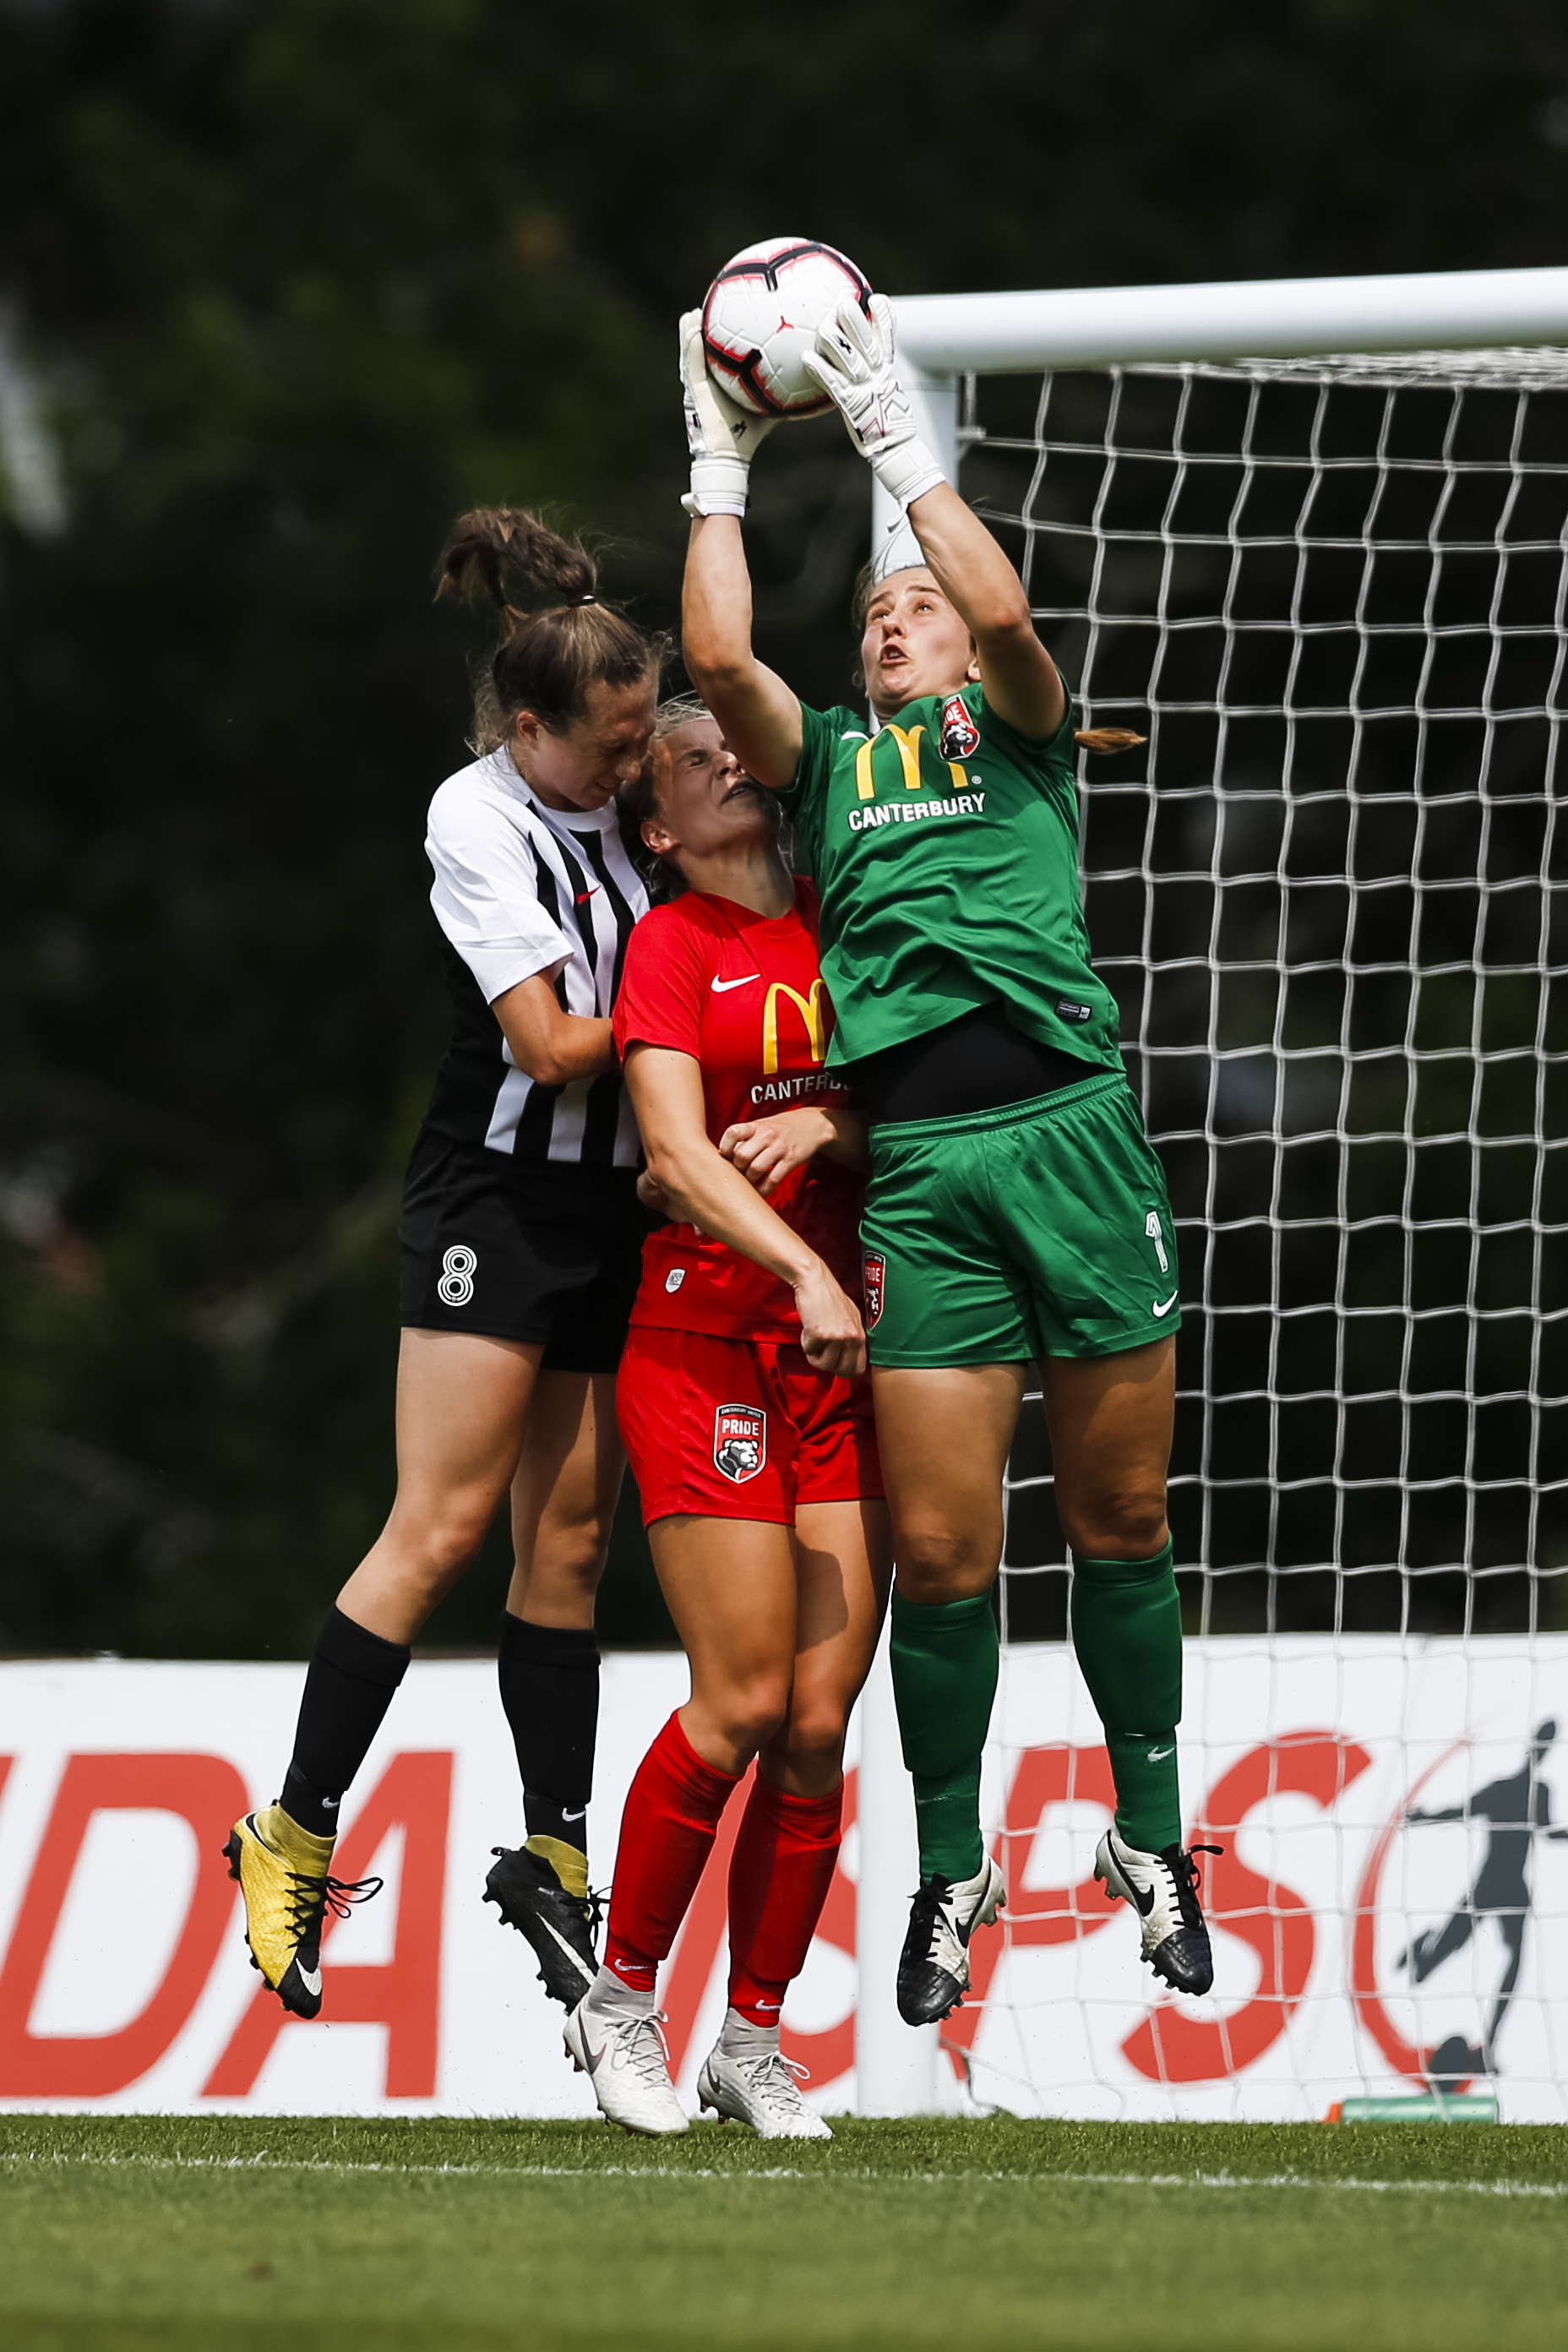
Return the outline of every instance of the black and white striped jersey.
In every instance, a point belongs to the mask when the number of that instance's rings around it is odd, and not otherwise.
[[[623,846],[614,804],[595,813],[548,809],[531,793],[502,747],[447,779],[431,802],[426,846],[434,872],[431,902],[441,929],[457,1019],[425,1122],[434,1130],[525,1162],[635,1167],[640,1140],[619,1071],[561,1087],[540,1086],[516,1066],[490,1005],[521,982],[541,971],[552,977],[563,1009],[578,1016],[609,1016],[631,930],[648,908],[647,895]]]

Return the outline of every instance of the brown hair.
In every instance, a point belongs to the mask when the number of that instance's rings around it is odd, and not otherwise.
[[[476,677],[473,749],[482,756],[508,740],[517,712],[530,709],[552,733],[563,733],[585,712],[588,691],[598,682],[616,688],[637,685],[657,676],[666,654],[665,642],[648,635],[621,612],[596,600],[597,565],[581,541],[563,539],[532,512],[509,508],[481,508],[462,515],[454,524],[438,560],[437,594],[489,603],[500,615],[501,637],[488,668]],[[511,603],[510,589],[552,591],[558,601],[530,608]]]
[[[1090,753],[1109,753],[1140,746],[1148,739],[1134,732],[1120,729],[1094,729],[1075,731],[1075,741]],[[858,635],[863,636],[872,595],[883,583],[874,578],[874,562],[867,562],[857,575],[852,598],[852,622]],[[865,687],[864,674],[858,664],[853,681],[858,687]]]

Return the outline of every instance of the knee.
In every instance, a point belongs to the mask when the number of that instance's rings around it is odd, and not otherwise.
[[[726,1735],[736,1751],[752,1756],[771,1743],[786,1726],[789,1717],[789,1690],[787,1682],[773,1675],[761,1675],[729,1686],[713,1710],[721,1721]]]
[[[1058,1508],[1064,1532],[1072,1550],[1081,1557],[1134,1560],[1151,1559],[1163,1550],[1170,1538],[1163,1484],[1146,1489],[1129,1488],[1071,1500],[1058,1495]]]
[[[990,1590],[999,1565],[1000,1528],[992,1538],[989,1533],[933,1525],[898,1530],[895,1544],[898,1587],[908,1601],[929,1605],[965,1599]]]
[[[416,1525],[404,1527],[401,1547],[410,1576],[434,1599],[438,1599],[460,1576],[477,1554],[488,1531],[489,1513],[482,1514],[458,1502],[448,1507],[422,1517]]]
[[[825,1769],[837,1769],[841,1762],[847,1727],[847,1710],[842,1706],[818,1699],[791,1708],[785,1739],[786,1751],[792,1767],[813,1786]]]
[[[536,1544],[530,1571],[531,1588],[546,1586],[564,1597],[573,1595],[592,1599],[602,1579],[606,1560],[610,1526],[593,1518],[552,1530],[549,1541]]]

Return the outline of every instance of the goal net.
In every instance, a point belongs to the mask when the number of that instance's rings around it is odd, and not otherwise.
[[[1017,560],[1043,634],[1094,725],[1136,729],[1144,749],[1085,761],[1081,805],[1089,923],[1096,961],[1121,1000],[1125,1057],[1167,1174],[1178,1224],[1183,1307],[1172,1513],[1189,1643],[1183,1769],[1188,1833],[1226,1849],[1206,1864],[1219,1980],[1210,2002],[1155,2001],[1130,1921],[1089,1877],[1110,1790],[1099,1731],[1064,1643],[1068,1577],[1038,1395],[1026,1405],[1010,1471],[1003,1603],[1006,1661],[986,1796],[1014,1889],[1005,1933],[976,1969],[978,1999],[943,2029],[977,2099],[1029,2113],[1310,2116],[1363,2092],[1500,2092],[1505,2116],[1568,2115],[1568,1848],[1552,1832],[1568,1810],[1568,1369],[1565,872],[1558,825],[1568,511],[1568,351],[1124,368],[966,381],[963,488]]]

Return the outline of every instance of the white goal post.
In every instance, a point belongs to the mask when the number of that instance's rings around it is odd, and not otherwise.
[[[1568,267],[1272,281],[906,297],[895,301],[902,376],[915,396],[922,434],[954,483],[969,443],[984,436],[965,421],[965,380],[1015,374],[1102,370],[1113,373],[1321,361],[1352,353],[1397,362],[1395,355],[1421,355],[1431,363],[1422,382],[1443,382],[1445,354],[1495,354],[1492,380],[1510,381],[1508,360],[1528,372],[1533,353],[1568,345]],[[938,2028],[912,2032],[898,2020],[892,1996],[895,1969],[915,1875],[912,1803],[900,1753],[884,1641],[859,1713],[857,2068],[859,2112],[875,2116],[931,2112],[962,2103],[952,2069],[939,2060]],[[878,544],[895,518],[889,501],[873,492],[872,542]],[[1564,638],[1561,596],[1555,620],[1560,658],[1545,703],[1553,706]],[[1556,382],[1568,384],[1568,348],[1562,349]],[[1538,1104],[1532,1132],[1538,1141],[1549,1131]],[[1489,887],[1484,861],[1478,887],[1484,903]],[[1039,468],[1047,455],[1041,424]],[[1544,945],[1532,969],[1546,970]]]

